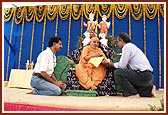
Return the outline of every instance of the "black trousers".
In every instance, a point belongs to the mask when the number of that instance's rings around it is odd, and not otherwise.
[[[133,95],[138,94],[142,97],[150,97],[152,96],[151,93],[153,86],[154,77],[152,72],[148,71],[142,71],[144,72],[138,71],[137,71],[130,69],[116,69],[114,72],[114,78],[116,82],[120,85],[122,91],[122,95],[125,96],[129,96]]]

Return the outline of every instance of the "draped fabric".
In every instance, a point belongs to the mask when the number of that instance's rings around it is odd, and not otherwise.
[[[79,79],[79,83],[86,89],[91,89],[92,85],[93,86],[97,87],[102,81],[104,78],[106,74],[106,68],[102,65],[101,64],[96,67],[84,59],[87,55],[90,55],[94,53],[97,53],[103,56],[104,58],[105,56],[105,55],[101,49],[100,48],[94,49],[93,49],[89,46],[85,46],[82,51],[80,58],[80,62],[77,64],[75,66],[77,78]]]
[[[63,42],[63,49],[55,55],[61,55],[66,56],[76,49],[79,37],[82,37],[84,32],[85,32],[87,27],[83,26],[83,22],[87,22],[89,19],[89,14],[93,12],[94,18],[99,24],[103,15],[107,15],[107,21],[111,23],[108,34],[116,37],[119,32],[127,32],[131,37],[132,42],[142,49],[146,54],[152,65],[154,69],[155,83],[157,87],[164,88],[164,24],[164,10],[165,4],[156,4],[66,4],[52,5],[32,6],[12,8],[4,9],[4,58],[4,80],[8,80],[10,76],[11,69],[25,69],[25,64],[27,59],[35,63],[38,54],[47,47],[49,38],[53,36],[57,35],[61,37]],[[101,31],[97,28],[98,33]]]
[[[4,110],[7,111],[82,111],[80,109],[72,108],[66,108],[52,107],[42,106],[38,106],[26,104],[22,104],[8,103],[4,103]]]
[[[82,13],[84,13],[84,15],[89,21],[89,14],[92,13],[93,13],[95,16],[97,12],[101,18],[104,15],[106,15],[108,19],[111,15],[111,13],[114,9],[115,13],[115,16],[120,19],[121,19],[125,18],[128,13],[129,9],[131,12],[132,18],[135,20],[140,20],[138,19],[142,18],[142,14],[144,11],[147,17],[147,18],[152,19],[156,17],[157,13],[160,13],[163,18],[164,16],[164,4],[83,4],[85,5],[79,4],[65,4],[61,5],[52,5],[34,6],[20,7],[14,8],[10,8],[4,9],[4,21],[7,22],[11,19],[14,14],[15,18],[15,22],[18,24],[20,24],[24,17],[28,22],[33,20],[34,15],[36,17],[36,21],[41,22],[43,21],[46,15],[49,20],[52,21],[55,19],[57,14],[59,14],[60,18],[63,20],[67,20],[70,15],[72,15],[72,18],[75,20],[79,20],[80,16],[81,18]]]

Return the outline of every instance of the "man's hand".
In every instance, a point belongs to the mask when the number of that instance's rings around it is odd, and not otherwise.
[[[55,81],[57,81],[55,75],[53,74],[52,73],[51,78]]]
[[[105,59],[103,59],[101,63],[102,65],[106,66],[108,64],[106,63],[110,63]]]
[[[67,85],[61,81],[57,81],[57,85],[61,88],[65,89]]]

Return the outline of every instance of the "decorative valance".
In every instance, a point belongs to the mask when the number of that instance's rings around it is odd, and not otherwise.
[[[164,19],[164,4],[64,4],[62,5],[53,5],[33,6],[27,6],[23,7],[11,8],[4,9],[4,21],[7,22],[10,20],[13,15],[15,16],[15,20],[16,24],[19,24],[22,20],[24,17],[28,22],[32,21],[34,16],[35,16],[36,21],[41,22],[42,22],[45,16],[46,18],[47,16],[48,20],[53,21],[55,18],[56,20],[57,13],[61,19],[64,20],[68,19],[69,15],[73,16],[72,17],[72,19],[77,20],[80,18],[82,13],[84,14],[85,18],[89,20],[89,14],[92,13],[93,13],[94,17],[97,13],[101,18],[103,16],[101,15],[106,15],[108,19],[111,15],[113,10],[115,12],[115,16],[119,19],[123,19],[128,13],[128,11],[131,11],[131,17],[132,15],[133,19],[138,20],[144,16],[141,14],[145,13],[147,18],[152,20],[153,19],[157,16],[157,12],[158,14],[159,12]]]

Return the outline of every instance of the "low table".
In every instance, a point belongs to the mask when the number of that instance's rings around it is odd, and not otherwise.
[[[30,84],[31,79],[33,71],[34,70],[30,70],[18,69],[12,69],[10,75],[9,82],[7,86],[7,87],[11,87],[24,88],[28,88],[32,89],[31,85]]]

